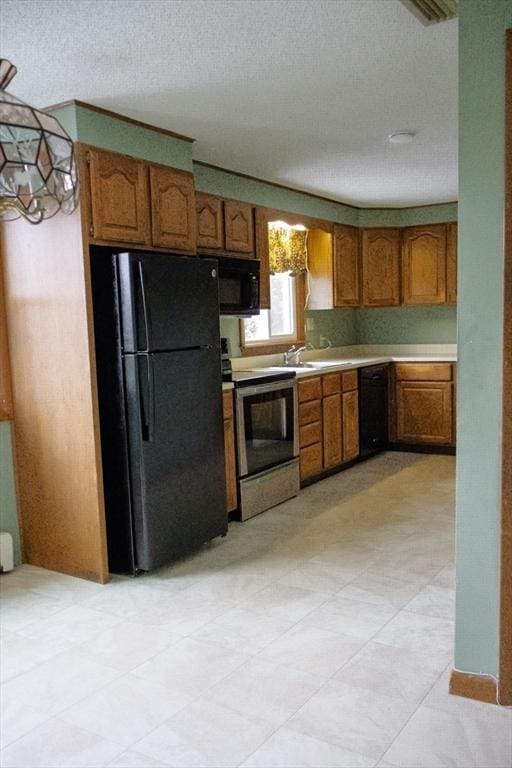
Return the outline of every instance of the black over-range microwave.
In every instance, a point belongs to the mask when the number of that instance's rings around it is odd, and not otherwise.
[[[216,255],[218,261],[219,277],[219,299],[221,315],[248,316],[259,314],[260,308],[260,264],[259,260]],[[209,257],[215,256],[212,252]]]

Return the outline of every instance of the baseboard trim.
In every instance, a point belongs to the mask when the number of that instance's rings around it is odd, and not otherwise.
[[[456,448],[453,446],[446,446],[431,444],[433,445],[425,445],[402,443],[395,443],[391,442],[386,449],[390,451],[407,452],[422,454],[449,455],[456,455]]]
[[[497,680],[493,677],[489,675],[481,675],[463,672],[454,669],[451,674],[449,688],[449,692],[454,695],[473,699],[492,704],[498,704]]]

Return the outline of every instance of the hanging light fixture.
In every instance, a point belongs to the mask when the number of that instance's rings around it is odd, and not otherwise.
[[[11,220],[21,216],[35,225],[61,211],[71,213],[76,207],[78,200],[78,184],[73,142],[55,117],[31,107],[7,92],[6,88],[18,71],[7,59],[0,59],[0,220]]]
[[[268,226],[269,242],[269,265],[271,274],[288,272],[292,275],[297,275],[307,270],[307,229],[301,225],[291,226],[282,221],[270,222]]]

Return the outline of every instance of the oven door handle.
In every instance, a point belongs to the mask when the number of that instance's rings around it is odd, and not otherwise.
[[[258,384],[253,386],[241,387],[236,387],[235,392],[237,400],[243,399],[244,397],[271,392],[276,392],[287,389],[294,388],[296,385],[296,379],[289,379],[265,384]]]

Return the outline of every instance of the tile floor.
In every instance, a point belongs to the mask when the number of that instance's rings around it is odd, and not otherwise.
[[[387,453],[304,490],[299,497],[244,524],[231,524],[229,536],[170,567],[139,579],[117,578],[104,587],[25,565],[2,577],[1,652],[2,766],[30,768],[114,766],[125,768],[175,766],[269,768],[368,766],[509,768],[512,764],[512,711],[447,695],[452,648],[453,606],[454,458]]]

